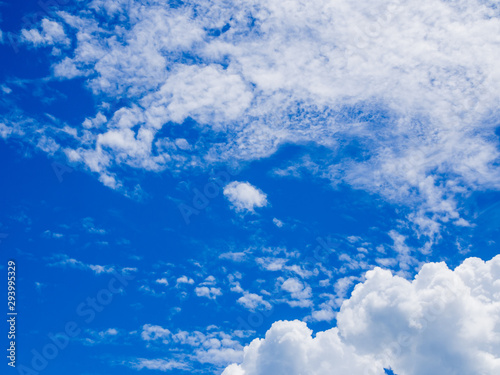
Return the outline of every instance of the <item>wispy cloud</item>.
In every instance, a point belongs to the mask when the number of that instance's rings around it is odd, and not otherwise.
[[[239,3],[228,8],[224,2],[200,2],[172,9],[167,4],[153,3],[144,8],[140,2],[130,1],[127,7],[93,2],[93,11],[105,20],[119,15],[127,20],[128,27],[115,28],[112,23],[99,22],[87,11],[59,11],[57,21],[43,20],[39,28],[23,31],[34,44],[73,41],[67,52],[54,59],[53,71],[58,80],[88,75],[88,88],[95,95],[102,95],[112,101],[117,97],[127,97],[128,105],[100,107],[81,124],[71,124],[63,136],[72,138],[72,146],[63,146],[70,161],[84,165],[110,187],[123,188],[119,166],[124,165],[153,171],[204,166],[214,162],[251,160],[269,156],[285,143],[313,142],[331,149],[332,157],[320,165],[310,160],[302,166],[337,184],[341,182],[376,193],[395,203],[411,206],[414,211],[409,217],[424,235],[435,236],[441,221],[463,223],[456,197],[470,189],[497,188],[500,183],[496,162],[499,155],[491,116],[497,113],[496,104],[500,95],[497,63],[500,53],[494,34],[500,24],[499,16],[489,3],[472,1],[462,5],[434,0],[389,3],[381,1],[355,3],[341,1],[334,4],[321,1],[306,6],[295,0],[285,6],[278,2]],[[195,120],[192,130],[201,136],[195,146],[183,138],[159,135],[167,122],[181,123],[188,117]],[[43,134],[47,126],[23,126],[29,137],[44,137],[56,148],[63,133]],[[29,122],[37,119],[19,119],[19,114],[4,120],[0,129],[4,137],[15,136],[21,121]],[[210,142],[214,135],[224,137],[225,145]],[[187,64],[177,56],[187,56],[200,63]],[[356,152],[345,152],[344,144]]]
[[[101,274],[112,273],[118,270],[118,271],[130,273],[131,272],[136,272],[138,269],[129,267],[119,268],[114,267],[116,266],[102,265],[98,265],[86,263],[76,259],[72,258],[65,254],[56,254],[48,259],[49,263],[47,265],[51,267],[72,268],[83,270],[89,270],[97,274]]]

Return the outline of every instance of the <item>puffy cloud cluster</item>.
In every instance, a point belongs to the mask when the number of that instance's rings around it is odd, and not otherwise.
[[[240,297],[237,301],[238,303],[242,305],[246,308],[252,311],[254,311],[260,307],[264,308],[265,309],[271,309],[272,307],[270,303],[264,300],[262,296],[257,294],[253,293],[244,292],[242,297]]]
[[[66,46],[70,44],[70,39],[66,35],[63,27],[60,23],[44,18],[41,23],[41,30],[35,29],[23,29],[21,33],[25,41],[30,43],[35,46],[52,45],[66,45]]]
[[[443,374],[465,375],[470,374],[494,375],[500,372],[500,255],[487,262],[471,257],[453,271],[443,263],[429,263],[424,265],[414,280],[410,281],[379,268],[367,272],[366,281],[357,285],[350,298],[344,302],[337,317],[337,327],[316,334],[314,338],[304,322],[297,321],[282,321],[274,323],[263,339],[256,339],[245,349],[243,363],[227,367],[223,375],[306,374],[315,375],[337,373],[346,373],[364,375],[384,375],[384,368],[390,368],[398,375]]]
[[[195,288],[195,292],[198,297],[205,297],[211,299],[216,299],[216,297],[222,295],[221,289],[219,288],[214,287],[200,286],[202,287],[197,287]]]
[[[312,292],[311,287],[304,285],[301,281],[296,278],[289,278],[283,282],[281,286],[281,289],[289,293],[291,298],[287,303],[293,307],[297,306],[302,307],[307,307],[312,305],[312,301],[310,299],[312,296]]]
[[[245,349],[243,365],[231,365],[224,371],[222,375],[261,375],[268,374],[285,375],[304,374],[325,375],[335,373],[347,373],[357,375],[364,375],[366,370],[372,367],[375,362],[373,358],[357,355],[352,348],[348,347],[341,341],[336,328],[318,334],[313,339],[311,330],[307,328],[305,323],[298,321],[280,321],[273,324],[272,328],[266,333],[265,339],[256,339]]]
[[[194,331],[189,332],[180,330],[174,333],[166,328],[156,325],[147,324],[142,327],[141,338],[149,345],[156,345],[167,349],[169,345],[175,345],[178,352],[181,347],[187,347],[189,351],[189,356],[201,363],[222,366],[232,362],[241,360],[242,354],[242,346],[230,334],[217,330],[215,326],[208,327],[206,332]],[[190,368],[185,358],[179,352],[175,359],[167,359],[160,358],[150,359],[140,358],[136,361],[129,364],[133,367],[139,369],[145,368],[165,371],[176,368]]]

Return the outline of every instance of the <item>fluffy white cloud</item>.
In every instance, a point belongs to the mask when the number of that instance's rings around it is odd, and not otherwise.
[[[212,287],[200,286],[202,287],[197,287],[195,288],[195,292],[198,297],[204,297],[215,300],[217,296],[223,295],[222,294],[221,289],[216,287]]]
[[[293,307],[307,307],[312,306],[312,302],[310,299],[312,296],[312,291],[311,287],[305,285],[299,280],[295,278],[289,278],[281,284],[281,289],[289,293],[290,293],[291,300],[287,300],[288,304]]]
[[[161,279],[157,279],[155,282],[159,284],[164,284],[162,285],[168,286],[169,284],[167,279],[165,278],[159,278]]]
[[[242,346],[238,341],[234,340],[232,335],[218,330],[216,326],[209,326],[205,333],[198,331],[191,331],[191,332],[179,330],[175,333],[161,326],[145,324],[141,333],[141,338],[150,345],[156,344],[167,349],[169,344],[176,349],[171,352],[178,352],[168,361],[162,358],[152,359],[147,360],[140,358],[130,363],[131,366],[139,369],[143,368],[154,369],[165,371],[175,368],[188,368],[189,366],[186,362],[186,357],[201,363],[205,363],[213,364],[217,366],[226,366],[230,363],[236,361],[241,361],[242,357]],[[185,345],[189,354],[186,356],[181,355],[182,349]],[[181,366],[182,367],[171,367],[171,363]],[[233,332],[234,335],[242,332]]]
[[[369,375],[384,375],[384,368],[391,368],[396,374],[407,375],[433,374],[466,375],[471,374],[494,375],[500,372],[500,255],[487,262],[471,257],[453,271],[443,263],[426,263],[412,282],[379,268],[367,272],[366,281],[357,285],[350,298],[344,302],[337,317],[337,327],[324,332],[318,332],[314,339],[304,322],[276,322],[263,339],[255,339],[245,350],[243,363],[229,366],[223,375],[294,374],[315,374],[347,373]],[[295,283],[290,282],[290,290],[297,290]]]
[[[22,36],[26,41],[31,43],[36,46],[43,45],[53,45],[57,44],[70,45],[70,39],[66,35],[62,25],[60,23],[44,18],[41,23],[41,31],[34,29],[27,30],[25,29],[22,30]]]
[[[268,310],[272,308],[271,304],[263,299],[263,297],[257,294],[253,293],[244,292],[244,295],[237,300],[237,302],[245,307],[251,311],[255,311],[257,309],[261,307],[264,309],[268,309]]]
[[[487,262],[471,257],[453,271],[443,263],[425,264],[412,283],[379,268],[366,274],[367,281],[357,286],[349,300],[344,303],[337,318],[340,331],[346,342],[355,346],[359,352],[374,354],[399,374],[494,374],[500,372],[500,255]]]
[[[270,374],[283,375],[297,375],[301,374],[322,375],[328,375],[334,373],[347,373],[355,375],[365,375],[377,362],[372,358],[357,355],[354,350],[342,342],[336,328],[317,334],[313,339],[311,330],[307,328],[305,323],[298,321],[280,321],[273,324],[271,328],[266,334],[265,339],[256,339],[245,349],[243,362],[240,366],[234,364],[225,369],[222,375],[266,375]],[[383,371],[372,374],[383,375]]]
[[[171,121],[182,123],[189,115],[202,123],[218,123],[229,120],[236,120],[248,107],[252,98],[252,93],[246,88],[241,76],[234,74],[229,74],[221,68],[213,66],[204,67],[190,66],[181,66],[178,71],[167,79],[164,86],[159,90],[159,95],[166,95],[163,103]]]
[[[230,202],[236,211],[240,212],[244,211],[253,212],[256,207],[263,207],[267,205],[267,195],[257,188],[247,182],[243,182],[233,181],[224,187],[223,193]]]
[[[194,284],[194,280],[193,279],[188,277],[184,275],[178,278],[177,278],[176,282],[176,286],[178,286],[182,284],[187,284],[191,285]]]
[[[169,330],[157,325],[155,325],[145,324],[141,333],[141,338],[146,341],[149,341],[162,340],[165,344],[169,342],[168,338],[169,339],[171,335],[171,333]]]
[[[288,260],[283,258],[271,257],[264,257],[260,258],[255,258],[256,263],[262,267],[263,268],[269,271],[278,271],[283,269]]]

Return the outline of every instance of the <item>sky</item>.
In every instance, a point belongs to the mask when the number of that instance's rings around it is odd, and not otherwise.
[[[500,373],[500,139],[500,7],[491,0],[399,0],[239,1],[32,0],[0,3],[0,270],[6,281],[9,259],[16,262],[16,368],[1,363],[6,374],[37,375],[169,374],[282,375],[349,373],[355,375],[492,375]],[[9,348],[7,321],[3,324],[2,347]],[[7,304],[7,282],[0,293]]]

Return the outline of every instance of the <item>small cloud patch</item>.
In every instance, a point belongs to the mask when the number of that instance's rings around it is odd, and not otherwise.
[[[234,181],[224,187],[224,195],[230,202],[233,208],[238,212],[250,212],[254,213],[256,207],[262,207],[267,206],[268,203],[266,194],[259,189],[247,182],[242,182]]]

